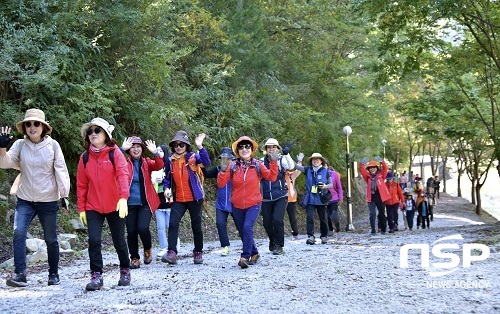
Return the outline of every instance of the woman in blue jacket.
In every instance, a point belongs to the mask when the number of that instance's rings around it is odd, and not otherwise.
[[[307,229],[308,240],[306,240],[306,244],[315,245],[314,226],[314,211],[316,210],[318,214],[320,222],[320,237],[322,245],[327,243],[328,226],[326,219],[326,203],[321,202],[320,195],[321,189],[328,189],[334,186],[329,172],[324,166],[326,163],[326,159],[319,153],[313,153],[308,160],[309,166],[303,166],[299,165],[301,162],[303,157],[303,153],[299,153],[299,163],[295,168],[306,175],[305,183],[306,187],[301,206],[306,209]]]

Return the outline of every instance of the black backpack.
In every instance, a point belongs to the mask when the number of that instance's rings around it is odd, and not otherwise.
[[[89,152],[87,151],[85,151],[82,155],[84,166],[85,167],[88,162],[89,158]],[[110,160],[114,167],[114,149],[112,149],[108,151],[109,157]]]

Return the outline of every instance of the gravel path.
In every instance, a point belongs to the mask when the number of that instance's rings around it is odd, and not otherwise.
[[[229,256],[221,257],[218,242],[205,243],[204,265],[193,265],[191,253],[192,244],[185,243],[179,254],[184,257],[173,267],[159,261],[132,271],[132,284],[128,287],[117,287],[118,271],[116,254],[108,252],[104,254],[106,269],[103,291],[85,292],[85,286],[89,279],[87,255],[60,270],[61,282],[60,286],[46,286],[46,270],[28,269],[28,279],[30,284],[29,288],[10,288],[4,284],[10,273],[2,270],[0,284],[0,309],[5,313],[233,313],[247,312],[258,313],[320,313],[335,312],[366,313],[370,312],[387,313],[500,313],[500,250],[498,236],[499,224],[494,224],[464,209],[464,201],[445,196],[437,207],[431,229],[396,232],[390,235],[368,236],[368,228],[358,233],[343,233],[340,241],[331,241],[327,244],[305,245],[305,234],[298,241],[286,240],[284,256],[273,256],[268,250],[268,240],[256,240],[262,257],[260,263],[244,270],[237,266],[241,245],[240,241],[232,241],[232,251]],[[481,240],[489,247],[491,254],[486,260],[475,262],[467,269],[460,264],[452,274],[433,278],[430,273],[439,269],[424,269],[420,267],[420,253],[410,249],[409,268],[400,268],[400,247],[410,243],[425,243],[433,247],[433,242],[443,237],[461,234],[464,243],[475,243]],[[462,241],[453,240],[448,243],[460,243],[460,249],[451,251],[462,259]],[[433,257],[431,252],[431,263],[451,261]],[[484,240],[496,238],[493,244]]]

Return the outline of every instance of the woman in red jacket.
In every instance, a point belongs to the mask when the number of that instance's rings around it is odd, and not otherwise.
[[[219,187],[224,187],[232,178],[231,201],[233,205],[233,215],[238,227],[243,245],[243,251],[238,265],[242,268],[248,268],[248,266],[256,263],[260,257],[253,236],[254,226],[260,212],[262,197],[260,187],[260,182],[262,178],[271,181],[275,181],[278,174],[278,166],[277,161],[279,156],[272,154],[269,155],[270,161],[270,170],[262,162],[253,157],[258,148],[258,144],[248,136],[243,136],[232,144],[232,149],[237,159],[233,162],[229,159],[227,164],[222,165],[217,179],[217,183]]]
[[[398,231],[398,209],[403,208],[405,198],[402,191],[401,187],[396,181],[395,183],[393,172],[389,171],[386,178],[386,185],[389,192],[390,198],[385,202],[387,211],[387,216],[389,227],[389,233],[394,233],[394,231]]]
[[[127,287],[130,283],[130,263],[125,235],[125,218],[128,212],[127,201],[129,194],[129,174],[125,157],[110,134],[115,128],[102,118],[94,118],[91,122],[83,124],[80,135],[84,138],[84,146],[86,150],[80,158],[77,170],[77,200],[78,210],[82,223],[88,227],[88,251],[90,260],[91,280],[86,287],[87,292],[103,288],[103,262],[101,250],[102,235],[104,220],[106,219],[112,236],[113,244],[119,258],[120,274],[118,285]]]
[[[152,214],[159,206],[160,200],[151,179],[151,172],[161,170],[164,166],[163,159],[157,151],[155,141],[147,140],[145,144],[140,137],[133,136],[125,139],[122,145],[121,149],[129,154],[127,159],[130,176],[130,196],[128,199],[128,214],[126,218],[127,236],[127,240],[131,261],[130,269],[136,269],[140,267],[140,262],[138,238],[140,235],[144,250],[144,264],[150,264],[152,260],[152,246],[151,233],[149,227]],[[154,160],[143,157],[147,148],[154,156]]]
[[[381,230],[381,234],[384,235],[386,230],[387,223],[385,213],[385,206],[384,202],[390,198],[389,193],[385,184],[385,177],[386,179],[388,169],[386,163],[379,157],[375,157],[375,159],[366,163],[369,159],[365,157],[359,164],[359,170],[362,176],[367,183],[366,198],[369,207],[370,217],[371,235],[376,235],[375,222],[377,215],[377,209],[378,211],[378,226]],[[380,167],[378,162],[381,162],[381,169]]]

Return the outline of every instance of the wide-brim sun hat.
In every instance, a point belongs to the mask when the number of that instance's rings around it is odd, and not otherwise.
[[[36,121],[40,122],[44,125],[45,125],[47,130],[46,133],[49,134],[51,133],[53,129],[45,119],[45,115],[43,111],[39,109],[29,109],[25,112],[25,116],[23,120],[16,123],[16,127],[19,132],[24,134],[25,133],[23,127],[24,122],[31,121]]]
[[[327,160],[319,153],[314,153],[308,158],[308,162],[311,167],[312,165],[312,160],[316,158],[321,159],[323,165],[327,163]]]
[[[251,157],[253,157],[258,148],[258,144],[248,136],[242,136],[232,144],[232,148],[233,152],[237,158],[240,158],[240,156],[238,152],[238,148],[237,147],[239,143],[243,141],[247,141],[251,143],[252,145],[252,150]]]
[[[264,145],[263,148],[265,151],[267,148],[267,146],[277,146],[281,151],[282,147],[279,144],[277,140],[273,138],[269,138]]]
[[[372,160],[370,161],[366,164],[365,169],[367,169],[371,167],[377,167],[375,168],[379,169],[379,166],[377,162],[378,161]]]
[[[178,130],[172,140],[168,143],[171,148],[173,144],[178,141],[184,143],[189,146],[191,146],[187,132],[183,130]]]
[[[81,131],[81,135],[84,140],[87,136],[86,131],[92,126],[97,126],[103,129],[111,140],[112,138],[112,131],[116,128],[107,121],[101,118],[94,118],[89,122],[82,125]]]

